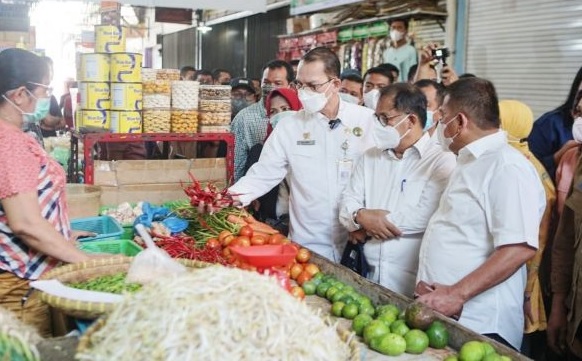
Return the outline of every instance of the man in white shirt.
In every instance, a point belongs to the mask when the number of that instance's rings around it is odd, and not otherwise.
[[[447,316],[455,315],[462,311],[459,322],[468,328],[519,349],[522,341],[524,320],[523,309],[526,274],[525,262],[536,254],[540,221],[545,207],[545,193],[536,171],[523,155],[508,145],[505,132],[500,131],[498,100],[493,84],[485,79],[470,78],[459,80],[448,87],[442,110],[442,117],[436,132],[441,146],[458,154],[457,165],[443,194],[438,209],[430,221],[422,241],[417,280],[432,286],[435,290],[420,297],[420,301]]]
[[[343,195],[340,207],[340,222],[351,232],[350,236],[354,241],[365,242],[364,251],[371,270],[368,278],[394,291],[409,297],[413,297],[418,267],[418,256],[422,237],[430,218],[438,206],[439,200],[456,163],[454,154],[442,150],[423,130],[426,120],[427,100],[421,90],[407,83],[398,83],[382,89],[376,112],[377,120],[373,130],[376,146],[367,150],[355,169],[350,182]],[[366,243],[366,235],[374,238]]]
[[[315,48],[303,56],[298,68],[297,86],[304,109],[295,115],[282,119],[266,142],[259,161],[249,169],[248,173],[229,189],[232,194],[237,194],[244,205],[264,194],[287,177],[290,190],[290,238],[333,261],[339,262],[347,239],[347,232],[340,224],[338,218],[340,197],[351,176],[352,169],[364,151],[372,146],[373,111],[341,100],[338,93],[341,86],[339,58],[327,48]]]
[[[391,63],[398,67],[400,71],[399,80],[401,82],[406,82],[410,68],[417,63],[417,53],[415,48],[409,44],[407,39],[408,29],[408,21],[403,19],[395,19],[390,24],[390,30],[391,46],[384,52],[383,57],[384,63]]]

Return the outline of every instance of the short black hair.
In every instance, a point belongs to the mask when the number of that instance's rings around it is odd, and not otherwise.
[[[412,82],[413,81],[416,74],[418,68],[418,64],[413,64],[415,65],[411,66],[407,75],[407,78],[408,82]]]
[[[438,105],[440,106],[443,104],[445,93],[446,95],[446,88],[442,84],[430,79],[422,79],[418,81],[413,84],[420,89],[430,87],[432,87],[436,89],[436,93]]]
[[[212,70],[212,76],[214,81],[218,80],[218,79],[222,73],[226,73],[230,75],[232,78],[232,76],[231,72],[225,69],[221,68],[217,68]]]
[[[263,67],[261,73],[261,78],[265,70],[268,69],[272,70],[276,69],[285,68],[286,72],[286,79],[288,83],[289,83],[293,82],[294,78],[294,71],[292,67],[288,62],[281,60],[271,60]]]
[[[197,72],[197,76],[204,75],[208,76],[212,76],[213,74],[208,70],[202,69],[198,71]]]
[[[386,67],[380,66],[378,66],[368,69],[364,75],[363,79],[365,80],[368,75],[373,74],[378,74],[383,76],[389,79],[391,85],[395,80],[391,70]]]
[[[302,61],[308,63],[318,61],[322,61],[324,65],[325,72],[328,77],[335,78],[340,78],[341,68],[341,64],[336,54],[331,50],[325,47],[316,47],[308,52],[302,57]]]
[[[299,64],[300,60],[298,59],[293,59],[295,60],[291,60],[289,63],[293,66],[295,66]]]
[[[378,67],[386,69],[392,72],[394,72],[398,75],[400,75],[400,69],[396,66],[390,63],[384,63],[377,66]]]
[[[186,74],[188,72],[193,71],[195,74],[196,76],[196,69],[192,66],[183,66],[180,70],[180,76],[183,78]]]
[[[38,86],[31,83],[42,83],[44,77],[49,75],[50,71],[48,63],[42,58],[29,51],[17,48],[10,48],[0,52],[0,103],[2,103],[6,100],[1,96],[11,90],[24,86],[31,92]]]
[[[344,80],[346,80],[356,82],[360,84],[363,84],[363,79],[362,77],[355,74],[351,74],[341,77],[342,82]]]
[[[417,87],[407,83],[395,83],[381,89],[380,92],[380,99],[387,97],[394,97],[394,106],[396,110],[416,115],[420,121],[423,128],[426,124],[427,108],[427,99],[423,92]]]
[[[389,23],[390,27],[394,22],[402,22],[404,25],[406,30],[408,31],[409,27],[409,23],[407,19],[399,18],[395,19],[392,19]]]
[[[470,78],[471,77],[457,80],[447,87],[448,106],[458,113],[464,112],[481,130],[500,129],[500,121],[499,100],[493,83],[485,79],[476,77]]]
[[[466,73],[459,75],[459,79],[466,78],[471,78],[478,77],[474,74],[470,73]]]
[[[567,98],[563,104],[554,110],[561,113],[563,118],[566,120],[566,124],[568,127],[572,127],[574,120],[572,116],[571,111],[575,103],[575,98],[581,83],[582,83],[582,67],[580,67],[573,81],[569,92]]]

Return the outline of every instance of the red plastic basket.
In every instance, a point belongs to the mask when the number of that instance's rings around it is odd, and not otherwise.
[[[297,254],[297,249],[291,245],[264,245],[260,246],[255,246],[245,247],[237,246],[231,247],[232,252],[242,261],[256,267],[266,268],[278,266],[285,266],[290,264],[295,258]]]

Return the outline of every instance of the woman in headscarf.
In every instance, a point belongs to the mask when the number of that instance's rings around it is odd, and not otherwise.
[[[285,179],[281,184],[273,189],[253,203],[255,215],[258,219],[271,225],[286,235],[288,231],[288,209],[289,189]],[[294,89],[279,88],[270,92],[267,96],[265,103],[266,108],[269,119],[265,141],[267,140],[279,121],[303,108],[298,98],[297,93]],[[256,145],[251,148],[248,155],[245,174],[252,165],[258,161],[263,147],[264,142]]]
[[[528,276],[524,300],[525,324],[524,334],[546,330],[547,322],[539,276],[539,270],[544,249],[547,244],[552,223],[552,217],[553,209],[556,198],[556,191],[551,178],[545,168],[529,149],[527,139],[533,127],[533,114],[530,108],[523,103],[513,100],[504,100],[499,103],[501,123],[501,128],[507,132],[509,144],[522,153],[534,166],[544,187],[546,196],[546,208],[540,224],[539,241],[539,247],[535,257],[527,263]]]

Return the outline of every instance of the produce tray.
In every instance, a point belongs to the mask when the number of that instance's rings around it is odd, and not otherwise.
[[[71,220],[71,229],[77,231],[86,231],[96,233],[98,236],[83,238],[79,240],[82,242],[119,238],[123,233],[123,228],[113,217],[107,216],[100,216],[98,217],[82,218]]]
[[[132,257],[140,253],[143,249],[139,245],[132,241],[127,239],[120,239],[118,240],[101,240],[85,242],[81,243],[79,248],[84,251],[88,253],[104,253],[117,255],[120,254],[126,256]]]

